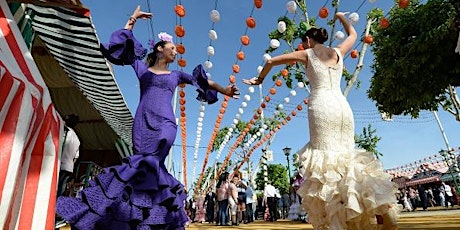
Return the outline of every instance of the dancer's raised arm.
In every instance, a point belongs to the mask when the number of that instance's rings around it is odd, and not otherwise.
[[[139,18],[144,19],[148,19],[152,17],[153,16],[152,13],[150,13],[144,12],[140,10],[140,6],[138,5],[132,15],[133,16],[130,16],[124,28],[130,30],[132,30],[134,26],[134,25]]]

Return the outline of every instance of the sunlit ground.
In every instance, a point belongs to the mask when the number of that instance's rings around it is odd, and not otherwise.
[[[460,209],[458,206],[453,209],[433,208],[429,211],[425,211],[405,212],[401,213],[398,223],[398,229],[403,230],[460,230]],[[215,226],[214,224],[202,223],[194,223],[187,227],[187,230],[214,229],[219,230],[231,230],[229,229],[238,230],[256,230],[260,229],[269,230],[278,230],[313,229],[312,225],[297,221],[279,220],[275,222],[268,222],[257,220],[258,221],[248,224],[241,224],[237,226]],[[69,226],[61,228],[61,230],[70,230]]]

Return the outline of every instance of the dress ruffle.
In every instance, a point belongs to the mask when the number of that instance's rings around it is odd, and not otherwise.
[[[112,33],[108,44],[100,44],[100,49],[105,58],[115,65],[130,65],[136,60],[140,60],[144,59],[147,53],[147,49],[144,48],[140,42],[136,40],[131,30],[125,29],[121,29]]]
[[[383,172],[381,163],[372,156],[372,153],[361,150],[352,149],[348,152],[338,152],[313,149],[308,143],[301,151],[298,159],[303,167],[301,171],[304,180],[297,192],[302,198],[302,204],[308,214],[308,222],[312,223],[315,229],[344,229],[344,225],[348,229],[375,229],[377,226],[376,215],[384,215],[397,209],[395,193],[396,189],[390,175]]]
[[[89,187],[81,191],[81,198],[59,197],[56,210],[59,215],[78,229],[141,229],[181,229],[189,221],[184,209],[184,202],[186,195],[180,182],[178,181],[161,166],[156,156],[138,154],[125,159],[122,165],[107,168],[105,173],[99,175],[91,181]]]
[[[197,100],[205,102],[208,102],[208,104],[212,104],[218,101],[217,93],[218,93],[216,90],[210,89],[208,82],[208,78],[206,74],[206,72],[201,64],[197,66],[193,70],[192,74],[196,80],[191,83],[197,88],[198,95]]]

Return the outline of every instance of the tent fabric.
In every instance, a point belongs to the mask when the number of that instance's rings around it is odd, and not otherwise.
[[[120,92],[109,64],[99,50],[99,41],[90,18],[67,9],[61,8],[54,8],[32,5],[28,5],[34,16],[32,23],[33,28],[53,57],[62,68],[63,73],[58,69],[47,68],[46,71],[50,71],[50,76],[57,76],[65,74],[69,76],[72,82],[68,82],[67,78],[56,78],[48,79],[47,83],[50,88],[55,87],[65,88],[63,87],[75,85],[97,111],[103,119],[124,142],[131,146],[132,145],[131,132],[133,118]],[[93,148],[97,147],[100,143],[94,143]],[[54,97],[53,101],[61,99],[58,97]],[[45,62],[40,65],[45,65],[50,62]],[[110,144],[115,146],[115,140]],[[99,120],[95,118],[92,120]]]
[[[440,181],[440,179],[441,175],[435,175],[437,176],[433,176],[419,179],[413,180],[406,182],[406,186],[412,186],[417,185],[430,183]]]
[[[55,202],[56,198],[56,186],[60,148],[62,140],[63,128],[63,123],[52,102],[48,90],[13,18],[8,6],[5,1],[0,1],[0,138],[0,229],[54,229]]]

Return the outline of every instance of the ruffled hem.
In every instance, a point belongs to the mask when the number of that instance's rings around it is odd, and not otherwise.
[[[108,44],[100,44],[100,49],[105,58],[112,63],[116,65],[131,65],[136,60],[140,60],[144,59],[147,53],[147,49],[143,48],[142,44],[136,40],[131,30],[125,29],[121,29],[112,33]]]
[[[219,93],[215,90],[210,89],[208,82],[208,78],[206,74],[206,72],[201,64],[197,66],[193,70],[192,74],[196,80],[197,81],[193,81],[193,85],[197,88],[198,95],[196,99],[200,101],[207,102],[208,104],[212,104],[218,101],[217,93]]]
[[[357,150],[353,149],[348,152],[341,152],[327,151],[314,149],[308,144],[304,148],[298,158],[302,166],[301,172],[304,180],[297,192],[302,198],[302,204],[309,215],[308,220],[317,229],[372,229],[377,226],[376,215],[383,215],[389,212],[392,207],[396,207],[395,186],[391,180],[391,176],[383,172],[381,163],[373,157],[371,153],[361,150]]]
[[[60,197],[57,202],[56,213],[78,229],[93,229],[97,228],[108,229],[182,229],[189,220],[184,209],[186,195],[181,184],[161,165],[156,156],[135,155],[125,159],[122,165],[111,167],[91,181],[89,187],[80,192],[82,198]]]

